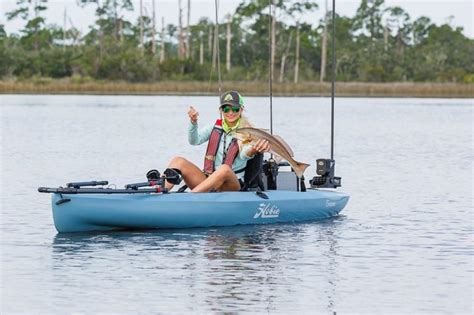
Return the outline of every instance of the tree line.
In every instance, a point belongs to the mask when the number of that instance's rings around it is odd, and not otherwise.
[[[222,79],[227,80],[268,80],[270,68],[274,80],[279,82],[328,81],[332,66],[332,24],[336,22],[336,77],[337,81],[382,82],[408,81],[419,82],[474,82],[474,41],[463,35],[462,28],[454,28],[450,24],[436,25],[427,16],[412,20],[407,12],[400,7],[385,6],[384,0],[362,0],[354,17],[336,16],[334,21],[327,3],[306,0],[294,1],[272,0],[272,6],[268,0],[243,0],[237,8],[217,24],[209,18],[201,18],[198,23],[190,24],[192,1],[177,0],[178,25],[166,24],[164,16],[157,22],[156,14],[160,6],[153,0],[151,13],[144,13],[143,0],[139,4],[139,16],[136,21],[126,20],[126,13],[134,10],[131,0],[77,0],[81,8],[94,7],[96,20],[86,33],[82,34],[65,12],[63,25],[48,24],[44,16],[49,0],[18,0],[16,9],[6,13],[7,20],[20,19],[27,21],[20,33],[7,34],[4,25],[0,25],[0,78],[28,79],[40,77],[67,78],[81,82],[89,80],[124,80],[130,82],[152,82],[166,80],[215,80],[217,75],[216,64],[222,64]],[[308,16],[317,10],[324,10],[323,18],[313,23],[304,22],[302,16]]]

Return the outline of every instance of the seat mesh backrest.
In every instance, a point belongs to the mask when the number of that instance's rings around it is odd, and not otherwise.
[[[263,153],[258,153],[251,159],[247,161],[244,177],[244,190],[260,188],[263,191],[263,177],[262,173],[263,167]]]

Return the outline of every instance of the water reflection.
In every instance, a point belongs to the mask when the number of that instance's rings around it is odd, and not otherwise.
[[[161,299],[167,310],[182,311],[202,310],[215,311],[288,311],[307,310],[309,306],[316,310],[334,312],[336,305],[337,285],[338,281],[337,244],[338,232],[345,219],[340,217],[314,223],[259,226],[243,226],[209,229],[128,231],[124,232],[59,234],[54,237],[52,248],[53,267],[57,272],[59,282],[62,274],[72,275],[104,270],[125,275],[133,274],[135,279],[159,279],[160,284],[151,288]],[[175,299],[183,296],[183,289],[188,297],[180,307],[175,304]],[[305,305],[294,305],[295,296],[303,296]],[[177,281],[185,286],[180,291]]]

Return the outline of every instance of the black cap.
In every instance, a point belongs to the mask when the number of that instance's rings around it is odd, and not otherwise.
[[[240,107],[244,104],[242,96],[236,91],[227,91],[229,92],[225,92],[221,97],[221,106],[226,105],[231,105],[235,107]]]

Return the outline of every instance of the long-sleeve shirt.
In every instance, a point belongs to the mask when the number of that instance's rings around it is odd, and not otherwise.
[[[191,145],[199,145],[209,140],[214,125],[210,124],[205,126],[201,128],[198,128],[198,124],[194,124],[190,123],[188,130],[188,140]],[[241,145],[241,149],[233,162],[232,169],[234,172],[238,170],[244,169],[248,160],[252,158],[247,155],[248,152],[251,148],[251,144]],[[216,155],[215,164],[216,169],[222,164],[224,153],[228,148],[234,136],[224,133],[220,141],[218,150]],[[236,173],[237,179],[243,179],[245,172]],[[225,147],[223,146],[225,141]]]

